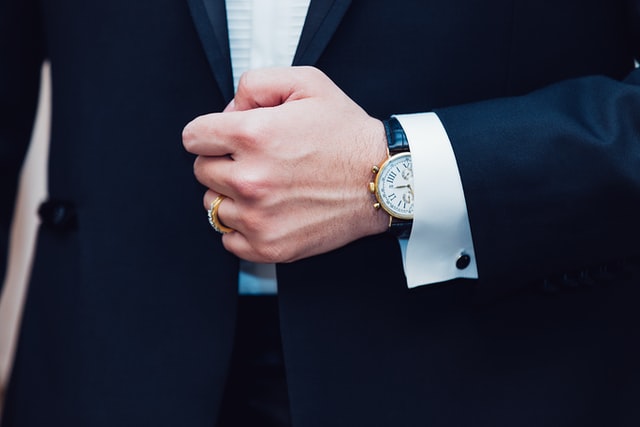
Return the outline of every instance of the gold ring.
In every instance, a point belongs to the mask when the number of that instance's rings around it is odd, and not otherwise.
[[[215,231],[223,234],[231,232],[235,230],[222,224],[218,217],[218,209],[223,200],[227,197],[219,194],[214,200],[211,204],[208,212],[208,216],[209,222]]]

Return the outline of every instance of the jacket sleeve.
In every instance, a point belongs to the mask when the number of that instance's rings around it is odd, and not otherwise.
[[[4,278],[6,270],[9,234],[15,202],[18,179],[21,168],[30,139],[39,90],[40,75],[44,52],[41,22],[39,11],[32,0],[0,0],[0,279]]]
[[[636,69],[623,81],[594,76],[565,81],[520,97],[498,99],[436,111],[449,134],[460,170],[475,248],[480,281],[501,287],[538,280],[640,255],[640,69]]]

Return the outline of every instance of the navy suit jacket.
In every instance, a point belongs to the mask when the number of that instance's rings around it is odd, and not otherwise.
[[[294,64],[317,66],[374,117],[385,118],[391,114],[436,111],[451,138],[463,183],[481,278],[406,289],[398,243],[389,235],[371,236],[321,256],[278,267],[280,314],[294,426],[638,426],[640,287],[635,261],[640,253],[640,72],[634,70],[634,58],[640,57],[639,0],[464,0],[460,1],[312,0]],[[18,173],[29,141],[42,60],[51,62],[53,95],[48,200],[42,207],[35,259],[2,426],[211,426],[215,423],[230,354],[234,327],[238,263],[210,227],[202,207],[203,190],[192,175],[193,157],[182,150],[182,126],[199,114],[222,110],[233,94],[223,0],[0,0],[0,249],[5,252]]]

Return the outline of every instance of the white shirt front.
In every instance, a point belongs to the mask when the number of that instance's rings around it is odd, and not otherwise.
[[[414,165],[415,206],[413,227],[410,239],[400,239],[408,287],[414,287],[444,281],[459,277],[478,278],[474,250],[463,190],[453,151],[445,130],[434,112],[396,116],[402,125],[409,141]],[[234,83],[237,89],[238,81],[243,72],[252,69],[291,65],[304,23],[310,0],[226,0],[227,16]],[[239,282],[239,292],[243,294],[272,294],[277,292],[277,283],[274,266],[270,264],[258,264],[242,261]],[[456,261],[463,252],[471,257],[471,264],[463,270],[456,268]]]

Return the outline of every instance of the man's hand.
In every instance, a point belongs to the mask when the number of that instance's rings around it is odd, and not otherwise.
[[[198,155],[194,165],[195,175],[200,182],[209,188],[204,197],[205,209],[220,193],[226,197],[218,209],[219,220],[236,231],[223,235],[223,243],[227,250],[246,260],[265,263],[293,261],[333,250],[359,238],[387,230],[389,216],[373,208],[373,196],[368,190],[372,166],[381,164],[387,155],[385,133],[381,122],[369,116],[320,71],[309,66],[250,71],[241,78],[235,99],[223,112],[198,117],[186,126],[183,133],[183,142],[187,151]]]

